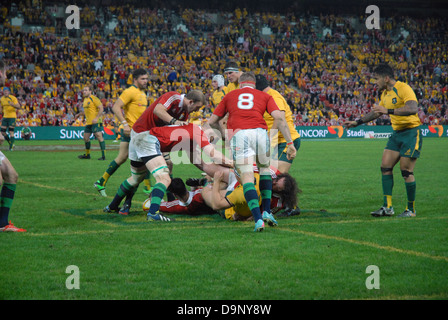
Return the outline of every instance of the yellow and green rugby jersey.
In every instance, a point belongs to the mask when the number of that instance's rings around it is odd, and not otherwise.
[[[380,105],[388,109],[395,109],[403,107],[407,101],[417,101],[416,95],[411,87],[407,84],[397,80],[395,84],[391,91],[386,90],[382,93],[380,101]],[[390,116],[393,130],[401,130],[413,128],[420,126],[421,122],[417,114],[406,116],[400,116],[391,114]]]
[[[252,213],[248,205],[244,195],[243,185],[239,184],[230,194],[226,195],[227,199],[233,206],[225,210],[225,215],[226,219],[231,219],[234,214],[237,213],[241,216],[248,217],[252,216]],[[254,172],[254,176],[256,181],[255,185],[255,189],[259,197],[259,203],[261,206],[261,199],[259,187],[259,183],[260,175]]]
[[[289,106],[283,96],[277,91],[273,89],[267,90],[267,94],[271,95],[276,103],[280,110],[285,112],[285,118],[287,122],[290,132],[292,140],[299,138],[300,136],[295,127],[293,118],[291,110]],[[265,119],[269,132],[274,124],[274,119],[269,113],[265,112],[264,117],[264,121]],[[279,130],[278,135],[278,144],[282,143],[287,142],[282,133]]]
[[[225,95],[226,93],[226,87],[222,88],[224,89],[219,89],[214,91],[212,95],[211,100],[213,107],[219,106],[218,105],[221,101]]]
[[[236,89],[239,89],[239,82],[235,82],[237,83],[230,83],[226,86],[225,91],[226,94]]]
[[[119,98],[124,104],[124,108],[125,118],[127,122],[131,128],[136,121],[141,115],[145,110],[147,108],[148,104],[145,92],[139,89],[134,85],[131,86],[124,90]]]
[[[84,99],[83,104],[84,111],[86,120],[86,125],[92,125],[92,120],[97,116],[99,111],[99,106],[101,105],[101,101],[95,96],[91,95],[89,97]],[[98,123],[101,123],[101,119],[98,119]]]
[[[17,118],[17,109],[12,106],[12,104],[17,104],[18,102],[17,98],[16,97],[9,94],[7,98],[6,96],[1,97],[0,102],[3,109],[3,117],[6,118]]]

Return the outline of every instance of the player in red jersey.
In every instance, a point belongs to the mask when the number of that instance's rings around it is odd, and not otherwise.
[[[227,123],[227,136],[231,139],[230,144],[236,168],[240,174],[246,199],[255,221],[255,232],[264,230],[264,219],[271,225],[276,226],[277,222],[269,212],[272,192],[272,179],[269,172],[269,151],[270,145],[266,123],[263,116],[266,111],[274,118],[274,127],[280,130],[287,140],[287,159],[294,159],[296,152],[284,115],[279,109],[274,100],[270,95],[255,89],[255,75],[249,71],[240,75],[239,88],[226,94],[210,118],[208,124],[211,128],[220,130],[218,123],[228,112],[229,116]],[[254,174],[252,168],[254,161],[260,169],[260,190],[262,202],[263,215],[258,204],[258,195],[254,185]],[[222,131],[222,137],[226,136]]]
[[[224,217],[231,220],[246,220],[252,217],[251,213],[246,210],[240,212],[241,206],[232,207],[236,204],[230,202],[226,197],[237,189],[241,187],[232,169],[222,167],[219,171],[223,173],[227,172],[229,177],[226,181],[224,189],[221,187],[220,196],[223,200],[219,207],[212,208],[212,203],[211,198],[213,197],[212,188],[210,184],[198,186],[198,189],[188,192],[181,178],[174,178],[171,183],[168,189],[174,194],[177,200],[171,201],[165,201],[161,203],[160,208],[161,212],[172,214],[200,215],[209,214],[219,214]],[[271,212],[276,212],[288,205],[296,205],[297,201],[297,195],[300,191],[294,178],[288,174],[281,173],[277,168],[271,166],[270,169],[273,181],[273,192],[271,202]],[[144,210],[149,209],[149,202],[145,202],[143,206]],[[254,173],[258,173],[258,168],[254,166]],[[244,196],[239,201],[244,201]]]
[[[143,179],[147,169],[149,170],[157,182],[151,194],[151,205],[147,216],[149,220],[154,220],[169,221],[169,219],[159,214],[158,212],[161,201],[167,189],[171,182],[169,171],[164,158],[161,152],[179,151],[183,150],[192,155],[198,147],[213,160],[217,163],[232,166],[232,161],[227,159],[223,154],[216,150],[200,127],[192,123],[181,126],[176,125],[172,126],[156,127],[149,130],[137,133],[132,129],[131,136],[131,141],[129,149],[129,157],[131,160],[131,166],[132,176],[123,182],[113,200],[105,209],[105,212],[118,211],[118,207],[122,200],[127,197],[126,203],[129,209],[133,193]]]
[[[190,113],[196,111],[206,103],[205,95],[201,91],[195,90],[191,90],[186,95],[175,92],[174,91],[165,93],[150,105],[135,123],[132,128],[136,133],[138,133],[149,130],[154,127],[160,127],[166,125],[181,124],[185,124]]]

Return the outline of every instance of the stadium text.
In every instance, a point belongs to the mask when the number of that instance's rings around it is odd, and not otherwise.
[[[367,278],[365,282],[366,288],[370,290],[373,289],[380,289],[380,272],[378,266],[374,265],[369,265],[366,269],[366,273],[371,275],[367,277]]]
[[[371,13],[371,15],[367,17],[366,21],[365,22],[366,28],[370,30],[373,29],[380,29],[380,11],[377,5],[369,5],[366,9],[365,13]]]
[[[68,14],[71,13],[71,15],[67,17],[65,24],[67,29],[71,30],[72,29],[80,29],[80,14],[79,7],[75,5],[69,5],[64,12]]]

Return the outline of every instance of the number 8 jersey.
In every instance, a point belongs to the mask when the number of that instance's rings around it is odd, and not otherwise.
[[[234,90],[225,95],[223,99],[213,113],[219,117],[223,117],[228,113],[227,129],[230,129],[233,134],[242,129],[253,129],[257,128],[268,129],[263,116],[266,111],[270,114],[274,111],[279,109],[274,100],[270,95],[251,87],[242,87],[244,88]]]

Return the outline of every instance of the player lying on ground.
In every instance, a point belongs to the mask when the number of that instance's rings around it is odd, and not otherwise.
[[[162,218],[160,219],[154,219],[168,221],[164,217],[158,214],[160,203],[171,181],[168,168],[162,152],[179,151],[184,150],[190,156],[190,160],[194,163],[199,160],[193,158],[194,152],[198,146],[212,161],[218,164],[222,164],[228,166],[232,166],[232,161],[228,159],[211,144],[206,135],[199,126],[190,123],[182,126],[175,126],[155,127],[150,130],[138,134],[134,134],[135,140],[131,138],[130,149],[130,156],[132,147],[131,169],[132,175],[121,184],[113,200],[104,210],[106,212],[118,212],[127,215],[130,207],[119,210],[119,206],[122,200],[127,196],[131,197],[144,177],[148,169],[157,181],[151,196],[151,207],[148,213],[149,221],[154,216]]]
[[[238,221],[241,220],[251,220],[252,216],[251,212],[244,197],[243,187],[238,180],[233,170],[221,167],[223,170],[216,170],[215,178],[218,172],[220,177],[212,183],[193,191],[187,191],[184,182],[179,178],[173,179],[169,188],[178,200],[162,202],[159,210],[164,213],[193,215],[212,214],[218,213],[227,219]],[[300,191],[294,178],[288,174],[282,174],[277,169],[272,167],[271,172],[273,182],[271,204],[271,212],[275,213],[287,206],[297,206],[297,195]],[[255,170],[256,188],[259,193],[259,177],[258,170]],[[143,207],[144,211],[149,209],[150,199],[144,203]],[[219,191],[219,196],[213,195],[213,185],[215,185]],[[227,176],[226,180],[223,176]]]

